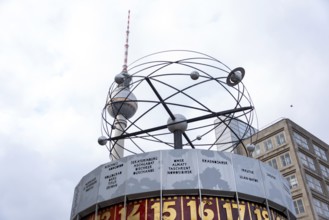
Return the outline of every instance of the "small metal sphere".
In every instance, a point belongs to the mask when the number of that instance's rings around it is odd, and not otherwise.
[[[246,145],[248,146],[246,147],[249,153],[252,153],[255,149],[255,145],[251,144],[248,144],[250,145]]]
[[[177,130],[179,130],[183,132],[186,131],[188,125],[186,121],[186,119],[183,115],[179,114],[174,114],[175,118],[174,120],[170,118],[169,118],[167,122],[167,126],[169,130],[169,131],[173,132]]]
[[[240,82],[242,79],[242,75],[241,71],[237,71],[233,73],[231,80],[234,82]]]
[[[119,75],[118,73],[115,77],[115,82],[118,84],[122,84],[124,82],[125,78],[125,77],[121,72]]]
[[[191,79],[196,80],[199,78],[199,72],[197,71],[193,71],[190,75]]]
[[[102,145],[106,145],[108,141],[108,138],[104,136],[102,136],[98,138],[98,144],[104,146]]]
[[[238,68],[233,69],[229,74],[227,77],[226,82],[229,86],[234,86],[241,82],[244,77],[245,73],[245,71],[242,67],[238,67]]]

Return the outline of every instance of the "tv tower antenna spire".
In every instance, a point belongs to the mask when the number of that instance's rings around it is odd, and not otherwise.
[[[124,63],[122,72],[127,72],[127,67],[128,57],[128,53],[129,43],[128,45],[129,37],[129,33],[130,17],[130,10],[128,10],[128,19],[127,24],[126,37],[125,50],[124,59]]]

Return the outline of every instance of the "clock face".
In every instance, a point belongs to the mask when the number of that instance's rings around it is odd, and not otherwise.
[[[128,73],[118,74],[110,88],[102,116],[103,124],[103,136],[109,140],[108,145],[109,151],[113,152],[113,146],[120,144],[125,150],[125,155],[134,154],[164,149],[174,149],[175,141],[173,130],[185,128],[180,132],[182,148],[192,148],[230,151],[244,139],[253,134],[256,130],[252,127],[253,117],[253,105],[250,97],[242,81],[245,74],[244,69],[240,67],[232,70],[220,61],[208,55],[193,51],[175,50],[156,53],[144,57],[132,63],[128,69]]]

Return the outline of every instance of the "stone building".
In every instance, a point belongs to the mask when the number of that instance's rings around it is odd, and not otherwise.
[[[325,143],[300,126],[288,119],[283,119],[261,130],[247,140],[245,140],[245,144],[250,144],[251,139],[255,147],[252,157],[256,158],[266,163],[279,170],[282,175],[289,181],[292,195],[297,216],[297,219],[310,220],[321,219],[329,219],[329,145]],[[240,148],[240,153],[243,153]]]

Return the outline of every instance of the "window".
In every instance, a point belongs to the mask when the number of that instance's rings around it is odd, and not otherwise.
[[[271,139],[268,139],[264,141],[265,150],[268,151],[272,149],[273,147]]]
[[[285,143],[285,138],[283,133],[281,133],[275,136],[278,147],[279,146]]]
[[[255,149],[253,153],[253,157],[260,155],[260,146],[258,143],[256,146],[255,144]]]
[[[309,187],[321,193],[323,193],[323,192],[320,181],[317,179],[311,176],[306,174],[306,180]]]
[[[324,216],[329,217],[329,209],[328,204],[325,203],[317,199],[313,198],[313,202],[315,210],[316,210],[317,214]]]
[[[287,176],[286,178],[289,183],[290,187],[290,189],[292,189],[298,187],[298,182],[296,177],[293,173],[293,175]]]
[[[280,156],[281,161],[281,165],[284,167],[290,165],[291,163],[291,159],[289,153],[285,153],[285,154]]]
[[[308,144],[306,139],[300,135],[298,133],[294,132],[293,135],[294,140],[297,145],[306,149],[309,149]]]
[[[313,143],[315,154],[318,156],[322,159],[327,161],[327,158],[326,153],[323,149],[318,146],[314,144]]]
[[[302,199],[297,199],[293,201],[295,210],[297,215],[300,214],[304,213],[305,211]]]
[[[303,164],[307,167],[313,170],[315,170],[314,160],[311,158],[302,153],[299,153],[300,158]]]
[[[267,163],[271,166],[276,169],[278,169],[276,158],[272,158],[274,159],[268,161]]]
[[[328,168],[325,166],[321,164],[320,165],[321,172],[324,177],[329,178],[329,168]]]

